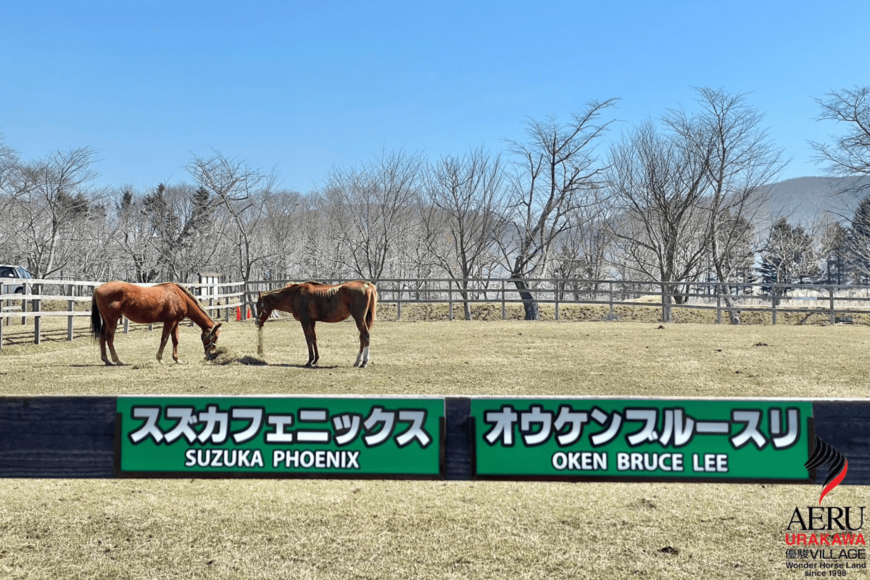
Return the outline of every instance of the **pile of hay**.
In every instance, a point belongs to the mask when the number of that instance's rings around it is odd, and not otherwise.
[[[259,366],[263,366],[269,364],[261,358],[249,355],[244,355],[226,347],[220,346],[215,349],[213,358],[209,361],[213,364],[223,365],[236,364]]]

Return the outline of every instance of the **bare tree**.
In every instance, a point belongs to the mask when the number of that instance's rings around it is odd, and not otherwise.
[[[650,279],[662,282],[662,322],[669,322],[671,318],[671,296],[678,283],[691,280],[698,272],[699,263],[708,249],[710,238],[704,204],[708,157],[677,142],[671,135],[660,135],[652,121],[641,125],[611,149],[608,183],[615,200],[616,209],[621,215],[612,223],[611,233],[626,254],[632,258],[634,268]]]
[[[782,149],[775,148],[769,139],[767,130],[760,126],[764,115],[747,104],[745,94],[732,95],[722,90],[703,87],[696,89],[701,110],[692,116],[681,110],[672,111],[663,121],[679,139],[674,143],[690,150],[687,154],[707,159],[705,166],[707,212],[710,258],[718,281],[724,286],[744,263],[747,257],[736,256],[741,250],[748,250],[746,241],[752,238],[751,224],[765,201],[768,187],[786,164],[782,159]],[[727,292],[723,292],[731,324],[740,324],[739,312],[732,308],[732,301]]]
[[[96,154],[88,147],[54,152],[42,159],[27,163],[17,163],[7,169],[5,189],[9,192],[7,202],[7,220],[18,232],[18,253],[26,258],[30,270],[36,278],[46,277],[62,269],[75,255],[78,250],[74,244],[68,243],[74,231],[87,223],[93,203],[102,196],[102,192],[94,192],[85,185],[97,176],[90,168]]]
[[[115,217],[117,225],[112,235],[126,265],[125,278],[143,282],[162,280],[188,282],[195,279],[196,273],[215,268],[213,262],[222,241],[221,231],[225,224],[217,220],[215,200],[208,191],[185,183],[167,186],[161,183],[148,194],[137,194],[130,186],[123,186],[116,195]]]
[[[281,190],[274,193],[265,200],[265,211],[264,226],[261,237],[271,250],[271,257],[264,260],[262,264],[264,277],[274,280],[283,280],[299,275],[299,266],[302,262],[304,253],[303,240],[303,208],[304,200],[297,191]]]
[[[13,149],[5,144],[0,134],[0,195],[8,195],[12,193],[11,188],[12,184],[10,178],[20,163],[17,152]]]
[[[596,193],[601,187],[601,169],[595,154],[595,143],[612,121],[601,122],[600,117],[605,110],[614,105],[615,99],[591,102],[567,124],[559,123],[554,117],[543,121],[530,121],[528,125],[528,139],[525,143],[511,142],[511,148],[516,160],[514,173],[509,176],[509,196],[504,217],[505,235],[500,238],[499,249],[503,264],[518,289],[524,305],[526,320],[536,320],[540,318],[538,303],[531,292],[530,279],[536,274],[544,273],[555,241],[561,234],[573,226],[570,217],[577,209],[597,202]]]
[[[205,191],[214,196],[216,206],[222,210],[224,218],[233,226],[224,230],[223,235],[230,241],[235,259],[235,272],[241,281],[249,281],[256,265],[274,255],[275,250],[262,243],[258,235],[265,222],[267,200],[270,196],[276,179],[275,175],[248,166],[246,162],[228,158],[217,152],[209,158],[194,157],[186,168],[199,186]]]
[[[421,213],[423,230],[428,252],[441,269],[451,278],[457,281],[463,301],[465,320],[471,320],[468,290],[468,278],[481,276],[486,268],[491,266],[493,257],[492,248],[501,222],[499,217],[503,204],[503,171],[499,157],[492,158],[480,148],[462,157],[445,157],[429,167],[426,183],[426,205]]]
[[[13,217],[15,186],[14,176],[20,164],[17,152],[5,144],[0,136],[0,209],[5,217],[0,223],[0,255],[5,256],[4,260],[11,260],[16,261],[20,259],[17,253],[19,246],[18,242],[19,234],[17,226],[14,221]]]
[[[302,209],[300,229],[302,248],[298,271],[295,275],[301,278],[318,280],[323,279],[333,280],[350,277],[350,271],[346,265],[348,252],[344,252],[342,240],[346,238],[346,234],[338,225],[340,221],[341,207],[336,208],[326,196],[316,192],[307,196],[307,203]]]
[[[580,299],[581,292],[590,292],[594,294],[598,289],[598,280],[608,277],[606,258],[610,242],[609,224],[611,207],[610,200],[602,199],[599,203],[577,210],[570,218],[574,226],[564,233],[557,241],[553,259],[552,272],[559,281],[560,300],[564,292],[571,290],[576,300]],[[577,280],[588,280],[588,284]]]
[[[124,256],[127,267],[125,274],[121,279],[130,280],[139,283],[147,283],[158,279],[160,273],[159,264],[161,257],[160,251],[154,243],[156,236],[142,196],[137,194],[130,185],[125,185],[120,188],[116,207],[117,225],[113,235],[120,254]]]
[[[324,189],[324,196],[332,213],[331,218],[335,238],[333,242],[340,245],[343,253],[340,257],[345,266],[358,276],[378,282],[390,270],[390,260],[394,258],[396,247],[402,231],[410,225],[418,189],[418,180],[422,164],[420,157],[416,155],[407,155],[401,152],[385,153],[371,163],[355,169],[333,169],[327,179]]]
[[[856,87],[829,92],[824,99],[816,99],[817,104],[823,109],[819,119],[833,121],[847,125],[845,135],[832,136],[833,144],[811,142],[811,146],[815,150],[817,162],[827,165],[829,173],[836,176],[870,176],[870,86]],[[870,188],[870,182],[862,181],[857,187],[858,191]]]

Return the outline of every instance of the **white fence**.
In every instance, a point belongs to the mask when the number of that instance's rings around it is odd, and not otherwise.
[[[74,332],[74,318],[79,317],[89,317],[93,289],[104,282],[97,282],[41,279],[3,279],[3,286],[23,285],[23,292],[12,294],[0,294],[0,348],[2,348],[4,330],[20,318],[21,324],[26,324],[29,318],[33,320],[34,343],[39,344],[42,339],[42,319],[46,317],[67,317],[67,340],[73,340]],[[199,284],[185,284],[200,300],[213,319],[223,318],[228,321],[237,314],[236,309],[244,306],[244,282],[239,282],[227,283]],[[124,317],[124,333],[129,332],[129,320]],[[46,303],[52,303],[52,309],[48,310],[44,308]],[[65,308],[56,309],[57,305],[66,302]],[[83,302],[87,308],[78,307]],[[152,286],[155,284],[143,284],[143,286]]]
[[[850,315],[870,313],[870,286],[821,285],[685,283],[681,284],[617,280],[536,279],[524,281],[528,288],[523,290],[539,304],[553,304],[556,321],[560,319],[560,307],[567,305],[602,305],[608,307],[606,318],[614,319],[614,306],[659,307],[664,311],[678,309],[715,310],[717,324],[729,311],[769,313],[774,325],[778,314],[789,313],[824,316],[832,323],[849,320]],[[513,279],[384,279],[377,282],[380,304],[395,304],[397,317],[401,321],[403,304],[448,304],[448,319],[454,320],[457,306],[462,314],[466,304],[500,304],[502,318],[507,318],[507,305],[524,302]],[[3,287],[23,285],[24,293],[0,294],[0,349],[3,344],[3,331],[20,318],[22,325],[32,318],[34,325],[34,343],[41,343],[41,322],[44,317],[67,317],[67,340],[73,340],[73,320],[90,314],[90,308],[81,304],[91,302],[92,290],[103,282],[61,280],[3,279]],[[214,319],[232,320],[236,317],[247,320],[259,292],[279,288],[291,281],[261,280],[248,282],[188,284]],[[321,280],[326,283],[341,283],[346,279]],[[129,322],[125,318],[124,331],[129,332]],[[58,304],[66,303],[65,308],[57,309]],[[51,302],[51,310],[43,306]]]
[[[608,318],[614,318],[614,306],[657,306],[666,303],[669,309],[716,310],[716,323],[721,323],[723,313],[727,316],[728,311],[771,313],[773,325],[777,323],[777,315],[782,313],[825,314],[831,323],[843,320],[849,315],[870,313],[870,286],[827,285],[809,284],[805,285],[761,283],[748,284],[744,283],[666,283],[643,281],[563,279],[533,279],[522,281],[529,287],[523,290],[539,304],[553,304],[555,320],[559,320],[561,305],[602,305],[608,307]],[[503,320],[507,315],[507,304],[524,303],[514,280],[510,279],[383,279],[377,282],[379,303],[396,304],[398,320],[402,315],[402,306],[409,304],[448,304],[449,320],[455,319],[455,308],[475,304],[500,304]],[[257,292],[279,288],[289,282],[302,282],[298,280],[260,281],[248,282],[246,300],[255,303]],[[323,283],[341,283],[347,279],[327,279]]]

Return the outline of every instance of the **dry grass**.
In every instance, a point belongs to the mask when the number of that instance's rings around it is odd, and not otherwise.
[[[9,481],[0,484],[0,576],[7,578],[238,578],[247,579],[300,578],[336,579],[357,578],[794,578],[784,571],[785,547],[783,530],[795,504],[808,505],[818,490],[794,486],[654,484],[587,484],[475,482],[224,481],[200,480],[96,481]],[[856,488],[837,488],[837,503],[860,504],[867,498]]]
[[[151,480],[0,480],[0,578],[583,578],[787,578],[783,532],[794,508],[817,502],[818,486],[470,482]],[[101,364],[97,345],[88,340],[5,347],[0,355],[0,395],[193,393],[202,394],[330,394],[565,395],[867,397],[866,376],[862,362],[870,341],[870,330],[861,326],[723,326],[692,324],[559,322],[377,322],[372,334],[372,367],[353,369],[359,341],[353,324],[318,325],[321,369],[303,369],[308,354],[298,322],[267,323],[263,336],[264,356],[257,356],[258,334],[253,324],[225,323],[220,338],[221,356],[213,362],[204,361],[197,328],[183,327],[179,352],[185,364],[155,363],[159,334],[138,329],[115,342],[125,366],[109,368]],[[833,505],[865,505],[867,489],[841,485],[825,499]]]
[[[99,360],[99,347],[90,339],[7,346],[0,352],[0,394],[170,394],[183,393],[244,394],[258,393],[323,394],[530,395],[599,395],[672,396],[867,397],[866,373],[861,362],[870,345],[870,331],[862,325],[808,326],[741,326],[686,324],[530,322],[500,321],[487,322],[377,322],[372,334],[372,366],[364,371],[352,367],[360,343],[353,323],[318,324],[320,368],[304,369],[308,349],[297,321],[271,321],[263,331],[264,354],[258,354],[258,333],[253,322],[223,324],[218,345],[223,353],[216,361],[205,362],[197,328],[182,327],[179,351],[183,365],[172,363],[167,349],[163,366],[155,361],[160,331],[148,332],[142,327],[116,338],[116,349],[125,366],[106,368]]]

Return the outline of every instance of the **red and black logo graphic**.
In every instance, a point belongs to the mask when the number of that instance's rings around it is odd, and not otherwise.
[[[805,467],[808,471],[824,465],[829,465],[827,477],[824,483],[824,487],[819,499],[819,505],[826,494],[842,482],[845,477],[848,470],[848,462],[844,456],[840,452],[818,437],[816,437],[814,449],[810,458],[805,464]]]

